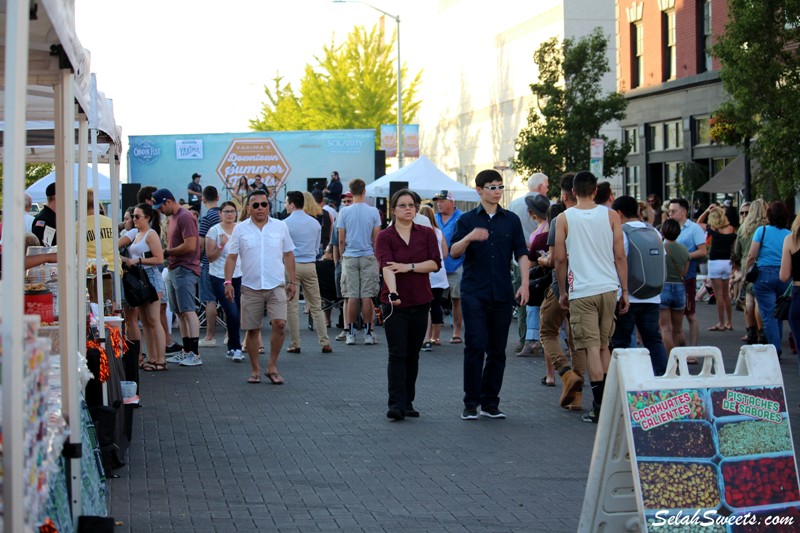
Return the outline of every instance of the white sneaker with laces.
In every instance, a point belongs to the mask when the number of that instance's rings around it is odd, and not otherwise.
[[[226,353],[226,358],[228,359],[232,359],[234,354],[234,350],[228,350]]]
[[[166,362],[171,363],[177,364],[182,363],[182,361],[186,359],[189,355],[187,352],[182,351],[166,359]]]
[[[232,361],[237,363],[241,363],[244,359],[242,351],[238,349],[234,350],[233,351]]]
[[[346,344],[349,345],[355,345],[356,343],[356,338],[354,334],[347,333],[346,336]]]
[[[376,344],[376,341],[374,337],[371,333],[366,333],[365,336],[364,344],[367,345],[372,345]]]
[[[203,347],[215,347],[217,346],[217,342],[215,338],[211,338],[213,339],[200,339],[198,342],[198,346]]]
[[[346,330],[342,330],[335,338],[335,340],[340,341],[345,340],[347,336],[347,332]]]
[[[180,362],[180,366],[199,366],[203,364],[201,357],[191,352],[190,352],[188,356],[184,360]]]

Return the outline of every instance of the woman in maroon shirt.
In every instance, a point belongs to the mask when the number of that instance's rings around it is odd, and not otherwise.
[[[382,288],[380,297],[384,319],[384,328],[389,352],[388,371],[388,406],[387,417],[393,420],[401,420],[407,417],[418,417],[419,413],[413,407],[420,351],[426,333],[429,309],[432,294],[428,273],[438,271],[441,265],[435,233],[429,228],[412,223],[418,207],[415,195],[406,188],[395,193],[390,200],[390,210],[394,224],[379,233],[376,242],[376,255],[383,274]]]

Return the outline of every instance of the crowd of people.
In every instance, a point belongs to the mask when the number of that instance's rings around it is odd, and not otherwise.
[[[222,202],[215,186],[200,187],[200,174],[194,174],[187,192],[197,193],[205,209],[203,216],[193,195],[185,206],[168,189],[140,188],[137,205],[125,210],[119,242],[122,265],[113,264],[111,219],[99,213],[101,249],[111,271],[140,267],[157,297],[134,308],[123,301],[127,340],[126,367],[149,372],[167,371],[169,364],[195,368],[203,364],[201,348],[216,347],[217,309],[224,315],[226,356],[235,363],[250,359],[249,384],[262,382],[260,354],[269,354],[264,375],[273,385],[285,383],[277,365],[281,351],[301,353],[300,297],[323,354],[334,352],[329,334],[334,309],[340,308],[337,339],[346,345],[379,343],[375,325],[382,325],[388,352],[388,419],[397,420],[420,415],[413,405],[421,351],[433,351],[444,342],[464,345],[462,419],[505,418],[500,402],[509,329],[516,312],[519,340],[514,353],[520,357],[544,356],[546,368],[541,384],[556,387],[556,373],[561,381],[560,408],[583,411],[583,389],[588,378],[593,408],[582,416],[586,422],[598,421],[611,350],[643,345],[649,352],[655,375],[663,374],[672,347],[696,345],[699,327],[695,306],[706,294],[715,299],[718,321],[707,329],[713,332],[736,331],[734,309],[743,310],[744,343],[772,344],[782,356],[782,322],[789,318],[791,341],[800,333],[800,303],[794,296],[800,288],[800,214],[789,229],[789,209],[782,201],[753,200],[738,207],[714,204],[693,213],[685,198],[662,200],[651,194],[645,203],[626,195],[615,197],[609,185],[588,172],[566,173],[560,179],[560,198],[550,200],[548,176],[538,173],[528,179],[528,193],[503,209],[504,180],[495,170],[484,170],[475,177],[479,205],[466,213],[458,209],[451,191],[441,190],[426,205],[415,191],[403,189],[390,198],[388,227],[377,210],[366,202],[366,183],[352,178],[345,192],[336,171],[327,185],[310,192],[288,191],[282,212],[274,213],[274,194],[257,179],[252,186],[245,177],[237,182],[232,200]],[[657,286],[644,290],[628,271],[630,249],[643,239],[655,242],[663,264]],[[55,186],[49,187],[47,205],[30,221],[30,243],[56,245]],[[95,241],[92,191],[87,206],[87,241]],[[167,309],[176,315],[182,342],[173,340]],[[445,308],[451,313],[452,335],[442,340]],[[267,350],[261,336],[264,318],[272,325]],[[201,339],[199,311],[205,317],[206,335]],[[27,266],[56,259],[49,253]],[[791,296],[788,312],[776,303]],[[94,258],[94,244],[86,252]]]

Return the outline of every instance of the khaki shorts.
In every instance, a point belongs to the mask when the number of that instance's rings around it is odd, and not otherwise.
[[[246,331],[253,330],[260,330],[262,326],[265,306],[269,320],[281,320],[285,321],[287,318],[287,298],[284,286],[279,286],[272,289],[260,290],[255,290],[243,285],[241,287],[241,329]]]
[[[343,257],[343,264],[341,285],[343,298],[372,298],[378,295],[380,290],[378,262],[375,255],[360,257]]]
[[[580,350],[595,347],[608,347],[610,338],[614,332],[615,320],[615,311],[617,303],[617,294],[615,290],[605,293],[569,301],[569,320],[575,348]]]
[[[461,298],[461,284],[463,273],[463,265],[459,267],[455,271],[451,273],[447,273],[447,278],[449,286],[445,291],[445,296],[449,295],[450,298],[459,299]]]

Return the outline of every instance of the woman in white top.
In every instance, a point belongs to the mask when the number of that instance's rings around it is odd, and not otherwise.
[[[440,259],[442,262],[442,267],[437,271],[429,274],[431,288],[433,295],[430,308],[429,324],[426,336],[427,339],[423,344],[421,351],[432,351],[432,345],[441,345],[440,338],[440,334],[444,321],[443,310],[441,304],[442,297],[445,289],[449,287],[446,271],[444,265],[444,259],[448,254],[448,248],[442,232],[439,228],[436,222],[433,210],[430,206],[425,205],[420,208],[419,214],[426,217],[430,222],[431,227],[436,234],[437,240],[440,244]]]
[[[143,359],[141,355],[141,332],[139,328],[139,319],[138,310],[129,306],[126,301],[123,293],[122,302],[124,309],[124,315],[125,336],[129,348],[125,355],[133,353],[132,357],[136,359],[140,368],[143,364]],[[118,244],[121,259],[128,256],[128,251],[127,247],[138,232],[135,228],[133,216],[135,207],[129,207],[125,212],[123,218],[123,227],[119,234]],[[132,374],[126,366],[126,376],[129,380],[138,382],[138,371],[135,375],[129,376],[127,374]],[[127,236],[133,231],[131,238]]]
[[[155,301],[146,303],[140,306],[139,316],[146,335],[147,351],[149,360],[140,367],[146,371],[166,371],[166,336],[160,321],[160,300],[165,290],[164,281],[157,267],[163,264],[164,258],[160,239],[157,233],[150,228],[150,223],[153,218],[153,209],[148,203],[140,203],[134,210],[133,216],[135,228],[126,234],[119,242],[120,246],[128,245],[129,257],[122,258],[122,262],[126,265],[137,265],[142,267],[147,275],[149,280],[158,293],[159,298]]]
[[[238,211],[236,205],[229,200],[220,205],[220,223],[210,228],[205,238],[205,249],[209,264],[209,277],[212,289],[218,302],[222,306],[225,316],[227,331],[227,357],[235,362],[241,362],[243,358],[240,331],[240,299],[241,279],[242,273],[238,259],[231,282],[235,291],[235,301],[231,302],[225,296],[225,283],[224,268],[230,245],[231,236],[236,223]]]

